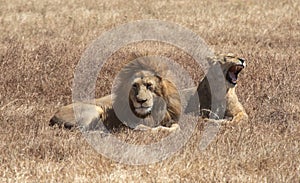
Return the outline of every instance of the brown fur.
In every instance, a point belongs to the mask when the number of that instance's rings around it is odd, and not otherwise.
[[[226,122],[234,123],[245,122],[248,120],[248,116],[245,111],[242,105],[239,101],[235,91],[236,83],[232,83],[228,75],[231,68],[236,66],[240,66],[245,67],[245,60],[241,58],[235,56],[231,54],[226,55],[221,55],[211,58],[210,59],[210,63],[211,67],[208,72],[214,72],[211,80],[218,84],[218,82],[221,83],[225,78],[225,83],[224,88],[220,87],[217,87],[217,90],[211,91],[210,86],[211,82],[208,82],[208,78],[206,76],[203,80],[198,86],[197,91],[199,97],[200,103],[200,111],[204,117],[209,117],[215,119],[222,119],[227,117],[231,117],[231,120],[226,120]],[[214,96],[218,105],[219,109],[212,110],[212,104],[211,104],[213,95]],[[216,67],[221,68],[223,72],[218,75],[215,71]],[[219,94],[222,89],[225,95]],[[241,67],[236,76],[237,80],[238,73],[243,69]],[[223,116],[222,112],[225,112],[225,116]]]
[[[54,125],[56,124],[69,128],[75,126],[75,121],[73,107],[75,106],[79,106],[84,109],[89,117],[79,118],[85,121],[80,121],[79,124],[94,130],[99,125],[96,123],[102,122],[109,129],[117,128],[124,125],[122,124],[130,123],[132,119],[129,114],[135,114],[135,117],[149,120],[153,127],[161,126],[170,127],[177,122],[181,113],[181,106],[179,94],[175,86],[172,82],[172,77],[168,75],[168,70],[167,65],[162,62],[158,57],[153,57],[149,58],[140,58],[126,65],[117,77],[115,85],[112,95],[106,96],[96,100],[96,106],[89,104],[72,104],[63,107],[54,115],[50,121],[50,125]],[[137,102],[137,97],[147,100],[145,103],[153,106],[151,113],[142,115],[136,112],[133,104]],[[140,88],[133,90],[133,82]],[[145,85],[150,82],[152,85],[150,90]],[[114,108],[118,108],[121,114],[115,111]],[[160,103],[156,109],[156,102]],[[130,96],[126,97],[125,98],[126,94]]]
[[[133,105],[137,97],[133,95],[132,86],[132,82],[134,79],[138,79],[141,86],[145,80],[150,80],[156,87],[151,91],[144,88],[137,93],[144,93],[144,98],[156,96],[161,97],[166,103],[166,110],[160,109],[151,112],[156,114],[151,116],[164,116],[162,121],[158,124],[154,124],[154,126],[160,125],[169,127],[178,121],[181,111],[180,97],[175,86],[172,82],[172,76],[168,75],[168,71],[167,66],[154,58],[140,58],[140,59],[127,65],[118,76],[114,95],[111,95],[96,99],[96,106],[88,104],[75,104],[85,108],[89,117],[85,118],[79,123],[94,129],[100,121],[109,129],[118,128],[126,124],[126,120],[120,121],[113,108],[116,106],[121,107],[125,114],[130,113],[134,110]],[[231,117],[231,120],[226,120],[226,122],[237,123],[248,120],[248,116],[238,98],[235,92],[236,85],[231,83],[227,79],[228,70],[233,66],[241,64],[241,58],[229,54],[227,55],[220,55],[210,59],[210,64],[211,66],[208,72],[213,72],[211,80],[216,81],[225,79],[224,91],[225,90],[224,96],[220,95],[220,90],[211,91],[208,79],[206,76],[200,83],[196,92],[199,98],[200,104],[200,111],[203,117],[215,119],[222,119],[227,117]],[[75,125],[75,121],[73,108],[74,104],[62,107],[50,120],[50,125],[58,124],[67,128],[71,128]],[[216,110],[212,109],[211,100],[212,102],[213,94],[218,104],[219,109]],[[183,95],[190,96],[191,93],[196,91],[196,88],[190,88],[183,91]],[[150,115],[140,115],[136,113],[134,114],[141,118],[148,119]],[[215,72],[214,68],[220,67],[223,72]],[[128,93],[131,95],[128,98],[124,97],[124,93]],[[194,111],[199,109],[194,106],[189,108]],[[189,105],[193,105],[193,96]],[[166,112],[162,114],[158,113],[162,111]],[[223,105],[221,101],[226,101]],[[223,116],[222,111],[226,114]]]

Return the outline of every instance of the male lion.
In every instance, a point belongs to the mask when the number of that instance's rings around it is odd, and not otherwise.
[[[100,123],[104,124],[107,129],[115,129],[125,125],[135,129],[151,129],[151,127],[160,127],[171,131],[175,130],[179,127],[177,123],[181,112],[181,103],[179,94],[175,86],[172,81],[172,76],[169,74],[167,65],[155,57],[148,58],[146,57],[141,57],[131,62],[123,68],[117,77],[113,90],[113,94],[96,100],[96,105],[77,103],[62,107],[52,118],[50,121],[51,126],[57,124],[66,128],[71,128],[75,126],[75,121],[73,107],[79,107],[80,114],[79,125],[80,126],[90,130],[98,127]]]

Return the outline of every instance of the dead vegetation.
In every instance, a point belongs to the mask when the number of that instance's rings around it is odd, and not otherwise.
[[[215,0],[211,1],[133,1],[129,3],[124,1],[96,1],[92,0],[58,1],[29,1],[13,0],[0,2],[0,84],[0,150],[0,172],[1,182],[117,182],[121,181],[154,182],[180,181],[185,182],[299,182],[300,173],[300,77],[299,73],[300,47],[300,5],[298,1],[290,0],[278,1],[244,1],[240,0],[222,1]],[[237,92],[250,118],[249,123],[245,125],[221,128],[214,140],[203,152],[197,148],[203,127],[199,122],[196,132],[184,147],[173,156],[158,163],[140,166],[131,166],[117,163],[99,154],[89,145],[78,131],[67,131],[47,126],[49,119],[59,107],[72,102],[72,81],[75,68],[86,47],[103,32],[120,24],[136,20],[154,18],[177,23],[190,29],[202,37],[215,52],[223,53],[232,52],[246,58],[248,66],[240,75]],[[102,96],[110,92],[110,87],[115,71],[106,69],[98,82],[96,96]],[[180,52],[168,52],[158,46],[151,51],[179,60],[189,60],[190,58]],[[124,59],[119,53],[110,59]],[[141,50],[147,50],[147,45],[141,45]],[[193,72],[193,67],[187,66],[187,70]],[[120,66],[111,64],[116,69]]]

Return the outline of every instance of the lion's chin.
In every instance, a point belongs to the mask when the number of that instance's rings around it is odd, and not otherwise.
[[[150,113],[152,109],[152,107],[141,107],[139,108],[135,108],[136,113],[143,116],[146,115],[150,114]]]

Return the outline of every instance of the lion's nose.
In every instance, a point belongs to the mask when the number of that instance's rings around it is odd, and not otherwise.
[[[137,102],[141,104],[145,103],[147,100],[148,99],[137,99]]]

